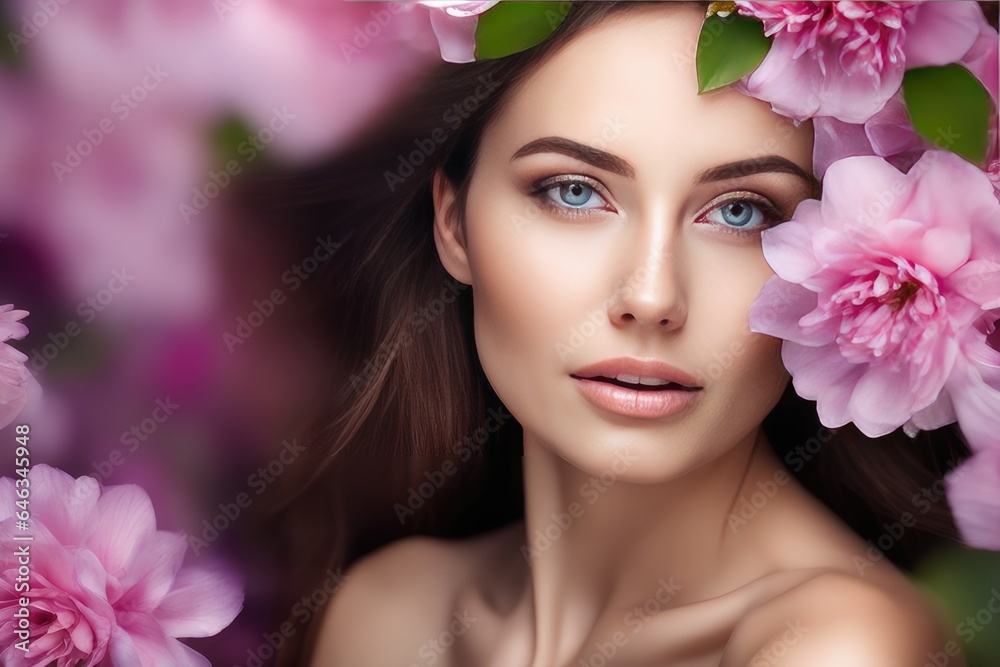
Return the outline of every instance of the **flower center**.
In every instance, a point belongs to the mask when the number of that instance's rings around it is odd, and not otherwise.
[[[837,341],[844,356],[854,363],[869,363],[881,357],[901,355],[905,357],[915,351],[922,341],[941,334],[944,323],[939,320],[945,305],[934,275],[924,267],[912,264],[901,257],[877,268],[857,275],[834,294],[829,306],[842,315]]]
[[[900,310],[909,302],[910,302],[920,289],[920,285],[914,281],[908,281],[901,286],[897,291],[886,299],[886,303],[896,312]]]
[[[766,36],[771,36],[783,31],[792,35],[798,45],[792,56],[794,60],[807,54],[820,62],[820,67],[825,72],[827,56],[836,60],[849,76],[862,69],[867,75],[879,78],[888,67],[903,67],[903,46],[906,36],[906,28],[913,20],[919,2],[887,0],[883,1],[825,2],[784,2],[776,3],[742,0],[738,4],[745,14],[751,14],[764,22]]]

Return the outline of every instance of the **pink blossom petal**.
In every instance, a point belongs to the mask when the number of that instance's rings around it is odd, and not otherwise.
[[[867,226],[875,226],[897,216],[897,212],[909,203],[910,189],[906,183],[906,176],[882,159],[875,157],[851,157],[836,162],[826,171],[825,182],[835,181],[839,186],[833,191],[825,191],[821,205],[824,218],[837,219]],[[867,197],[857,197],[858,192],[872,193]],[[894,191],[905,194],[893,195]]]
[[[132,665],[141,666],[142,662],[138,650],[134,641],[128,632],[123,628],[116,625],[112,632],[112,641],[110,642],[109,651],[113,665]]]
[[[27,327],[19,321],[28,314],[27,311],[13,309],[13,304],[0,305],[0,429],[13,422],[28,401],[29,397],[40,393],[40,386],[25,365],[28,359],[26,355],[5,343],[11,339],[22,339],[27,333]]]
[[[171,591],[163,600],[154,613],[155,617],[169,635],[176,637],[202,637],[214,635],[230,624],[242,608],[244,597],[230,574],[218,568],[186,568],[179,573]]]
[[[926,143],[916,131],[913,126],[900,91],[888,101],[885,107],[866,122],[863,126],[875,155],[886,157],[898,154],[923,150],[927,147]]]
[[[987,260],[972,260],[954,272],[950,277],[950,282],[962,296],[979,305],[986,310],[1000,307],[1000,263]]]
[[[983,83],[995,101],[1000,97],[1000,39],[996,30],[984,21],[980,27],[979,37],[969,52],[964,55],[961,62]]]
[[[906,173],[925,151],[935,147],[919,135],[913,127],[900,92],[888,100],[884,108],[862,124],[848,123],[832,118],[819,117],[814,119],[814,173],[821,178],[832,163],[843,158],[864,155],[883,157],[899,171]]]
[[[761,235],[762,250],[766,260],[778,276],[790,282],[799,283],[813,276],[820,270],[821,266],[812,253],[812,235],[816,230],[815,226],[808,223],[820,206],[819,201],[807,200],[801,203],[796,211],[795,220],[764,231]]]
[[[974,44],[980,33],[980,27],[986,23],[983,13],[976,3],[968,2],[932,2],[921,2],[914,20],[907,28],[907,35],[904,46],[907,68],[914,68],[933,65],[944,65],[956,62],[964,56]]]
[[[989,347],[981,322],[962,340],[963,356],[956,365],[956,369],[949,382],[949,391],[954,398],[955,410],[961,431],[974,451],[979,451],[998,446],[997,434],[1000,429],[1000,352]]]
[[[940,276],[949,276],[969,261],[972,250],[972,239],[968,229],[955,229],[947,227],[939,227],[929,228],[919,221],[901,219],[884,226],[884,246],[901,255],[911,258],[916,263]],[[930,219],[933,214],[928,213],[926,219]]]
[[[751,331],[765,334],[804,345],[815,346],[825,345],[834,341],[837,333],[837,322],[833,319],[817,322],[808,326],[802,326],[802,320],[814,312],[817,304],[817,297],[815,293],[796,284],[774,277],[766,283],[750,308],[748,317]]]
[[[418,4],[432,8],[441,9],[451,16],[464,17],[477,15],[487,11],[497,4],[499,0],[488,1],[468,2],[461,0],[418,0]]]
[[[871,155],[875,155],[870,139],[866,134],[864,125],[859,124],[847,123],[831,117],[818,117],[813,119],[814,139],[813,170],[817,178],[823,178],[830,165],[838,160],[848,157]]]
[[[855,424],[867,437],[878,437],[888,434],[910,419],[915,409],[921,409],[929,405],[926,394],[931,393],[931,401],[935,400],[946,379],[939,376],[939,381],[927,383],[931,388],[918,397],[909,391],[886,391],[887,387],[913,387],[908,368],[895,369],[885,364],[872,366],[860,377],[849,402],[848,409],[852,415]],[[946,368],[940,375],[946,376],[950,368]],[[918,385],[918,389],[924,388]]]
[[[92,527],[92,516],[97,506],[100,490],[99,484],[94,478],[85,476],[76,479],[60,470],[45,464],[37,464],[31,468],[30,477],[32,490],[31,501],[36,513],[46,517],[46,526],[59,542],[69,544],[82,544],[87,534]]]
[[[431,12],[431,24],[440,46],[441,56],[446,62],[457,63],[466,63],[475,61],[475,35],[478,22],[478,16],[469,16],[465,17],[453,16],[446,12]]]
[[[182,534],[163,531],[156,531],[137,546],[127,574],[121,582],[125,592],[117,602],[121,607],[136,611],[142,611],[152,613],[175,584],[175,578],[181,567],[188,544],[187,539]]]
[[[96,596],[108,600],[107,594],[109,587],[109,574],[97,556],[87,549],[75,549],[72,555],[72,568],[68,571],[75,575],[80,588],[91,592]]]
[[[155,514],[148,496],[138,485],[129,484],[107,487],[98,500],[97,517],[87,541],[87,545],[101,560],[112,574],[123,570],[130,560],[137,545],[155,531]]]
[[[924,154],[907,175],[912,179],[933,168],[935,178],[919,179],[908,207],[913,213],[909,217],[936,220],[936,227],[955,227],[974,230],[979,227],[995,227],[998,213],[992,184],[981,170],[963,158],[949,151],[935,150]],[[954,214],[954,195],[957,191],[962,193],[963,220],[956,220]]]
[[[13,338],[19,340],[23,339],[28,333],[27,327],[19,321],[29,314],[28,311],[13,309],[13,304],[0,305],[0,342],[5,342]]]
[[[864,367],[844,364],[837,353],[835,345],[820,347],[809,347],[786,341],[782,347],[782,359],[786,369],[793,375],[793,385],[798,395],[809,400],[817,401],[817,412],[822,424],[830,429],[843,426],[851,420],[848,405],[854,385],[864,372]]]
[[[916,428],[927,431],[934,430],[955,422],[958,419],[951,396],[948,392],[941,392],[936,400],[930,405],[916,412],[911,421]]]
[[[1000,494],[996,493],[1000,486],[1000,448],[991,447],[974,455],[946,477],[948,489],[948,499],[953,511],[956,523],[966,543],[974,548],[1000,550]]]
[[[120,624],[126,632],[139,659],[136,667],[158,667],[166,665],[173,667],[213,667],[206,658],[165,633],[158,622],[147,614],[120,614]]]

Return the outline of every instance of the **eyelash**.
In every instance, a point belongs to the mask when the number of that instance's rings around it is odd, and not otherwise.
[[[706,215],[720,209],[728,204],[746,202],[753,204],[759,209],[764,217],[762,224],[758,227],[746,230],[722,224],[716,225],[722,232],[742,236],[748,236],[759,233],[789,219],[790,215],[787,214],[765,197],[756,193],[745,191],[738,191],[730,194],[733,195],[711,206],[698,216],[698,221],[702,220]]]
[[[604,188],[597,180],[581,175],[560,175],[541,179],[532,183],[530,195],[547,210],[564,217],[577,219],[591,217],[590,211],[600,211],[605,209],[574,208],[567,206],[560,206],[547,196],[555,187],[570,184],[581,184],[591,188],[607,202],[608,196]],[[736,191],[734,195],[714,203],[698,215],[697,219],[700,223],[707,214],[717,210],[728,204],[748,201],[758,207],[765,219],[762,226],[746,230],[721,224],[709,223],[727,233],[739,236],[751,236],[788,219],[788,215],[764,196],[748,191]]]

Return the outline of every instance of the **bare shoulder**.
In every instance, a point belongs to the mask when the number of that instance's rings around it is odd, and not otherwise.
[[[425,664],[434,642],[456,620],[452,618],[456,598],[481,567],[488,536],[464,540],[448,540],[419,536],[397,540],[360,559],[347,570],[344,582],[325,609],[311,665],[317,667]]]
[[[313,667],[331,667],[376,664],[408,665],[420,662],[419,649],[431,628],[444,616],[453,592],[459,584],[456,569],[464,566],[458,548],[450,542],[426,537],[409,537],[391,543],[364,557],[351,566],[345,574],[345,581],[326,607],[312,661]]]
[[[929,655],[945,655],[949,667],[965,667],[963,659],[956,655],[958,646],[947,633],[944,622],[931,605],[919,592],[905,581],[868,579],[845,572],[828,571],[753,610],[742,619],[733,632],[719,667],[754,667],[780,664],[784,667],[910,667],[926,664]]]

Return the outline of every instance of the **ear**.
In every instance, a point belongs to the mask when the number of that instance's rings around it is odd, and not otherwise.
[[[432,184],[434,211],[434,239],[440,260],[449,274],[458,281],[468,285],[472,284],[471,274],[466,247],[465,237],[457,208],[457,197],[454,187],[439,167],[434,174]]]

